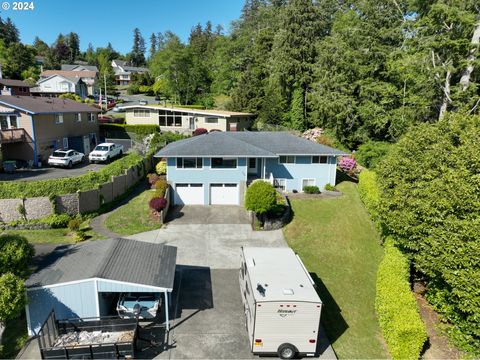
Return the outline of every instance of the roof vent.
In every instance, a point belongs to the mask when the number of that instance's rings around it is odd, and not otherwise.
[[[294,290],[290,288],[284,288],[283,290],[283,294],[286,295],[294,295]]]

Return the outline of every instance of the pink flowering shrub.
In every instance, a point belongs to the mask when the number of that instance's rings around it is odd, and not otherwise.
[[[338,164],[341,170],[347,173],[353,173],[357,166],[356,160],[354,158],[348,157],[343,157]]]

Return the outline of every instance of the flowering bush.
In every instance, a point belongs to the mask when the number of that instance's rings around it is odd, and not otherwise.
[[[150,200],[149,205],[149,207],[153,210],[159,212],[165,208],[166,204],[167,203],[165,198],[159,197],[154,197]]]
[[[196,136],[208,133],[208,130],[204,128],[197,128],[195,131],[194,129],[193,136]]]
[[[339,165],[340,169],[345,172],[349,173],[353,173],[357,166],[356,160],[350,157],[344,157],[340,160]]]
[[[147,175],[147,179],[150,185],[153,187],[154,184],[159,180],[159,176],[156,174],[152,173]]]
[[[323,132],[323,129],[321,128],[313,128],[315,129],[310,129],[305,131],[302,135],[302,137],[308,140],[315,142],[317,142],[317,139],[322,136]]]
[[[160,175],[166,175],[167,169],[167,164],[165,160],[161,160],[156,166],[156,172]]]

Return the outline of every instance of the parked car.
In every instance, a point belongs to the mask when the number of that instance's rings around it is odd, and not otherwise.
[[[144,99],[143,99],[139,101],[139,104],[142,105],[147,105],[148,103],[148,101]]]
[[[113,118],[108,116],[99,116],[97,121],[99,122],[97,123],[111,123],[113,122]]]
[[[108,162],[112,159],[123,155],[123,145],[111,143],[102,143],[97,145],[93,151],[89,155],[89,160],[91,163],[102,162]]]
[[[160,307],[161,303],[161,298],[160,293],[121,293],[117,305],[117,309],[118,315],[122,318],[131,318],[135,317],[134,307],[138,304],[140,307],[140,313],[139,317],[143,319],[151,319],[156,317],[157,312]]]
[[[85,154],[81,153],[74,150],[56,150],[48,159],[48,165],[52,166],[56,166],[72,168],[74,164],[83,163],[85,159]]]

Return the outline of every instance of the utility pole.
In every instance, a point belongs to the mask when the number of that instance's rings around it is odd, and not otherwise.
[[[106,110],[105,112],[109,111],[108,110],[108,98],[107,93],[106,76],[106,70],[104,73],[104,82],[105,94],[105,98]]]

